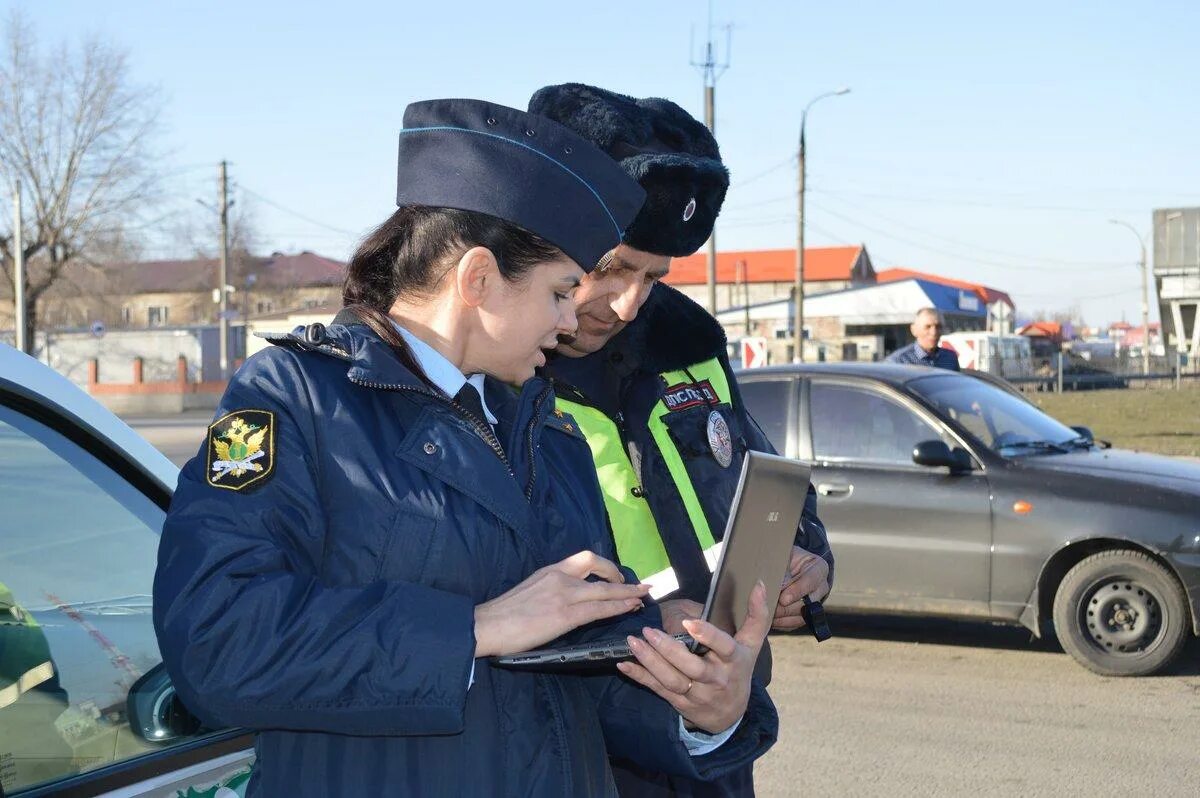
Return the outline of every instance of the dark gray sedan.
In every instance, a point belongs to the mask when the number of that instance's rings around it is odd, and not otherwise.
[[[1107,675],[1147,675],[1164,667],[1180,652],[1190,634],[1200,634],[1200,464],[1102,447],[1086,429],[1066,427],[995,381],[930,368],[876,364],[822,364],[773,367],[742,372],[738,378],[748,408],[781,453],[814,463],[812,481],[819,494],[819,510],[837,557],[837,580],[828,606],[866,611],[969,617],[1023,624],[1040,637],[1051,619],[1062,647],[1088,669]]]

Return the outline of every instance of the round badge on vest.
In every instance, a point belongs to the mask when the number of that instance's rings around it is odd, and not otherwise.
[[[707,420],[707,441],[714,458],[722,468],[726,468],[732,463],[732,440],[730,430],[727,423],[721,414],[716,410],[711,410]]]

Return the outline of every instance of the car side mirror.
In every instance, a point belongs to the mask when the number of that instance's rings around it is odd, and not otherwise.
[[[164,666],[160,663],[137,680],[129,690],[126,702],[130,728],[135,735],[148,742],[161,743],[196,734],[202,727],[201,721],[185,708],[177,695]]]
[[[1072,430],[1078,433],[1080,437],[1092,444],[1096,445],[1103,449],[1113,448],[1111,442],[1104,440],[1096,439],[1091,429],[1085,426],[1070,426]]]
[[[971,459],[969,454],[963,449],[956,447],[952,450],[944,441],[937,440],[920,441],[914,448],[912,458],[914,463],[922,466],[933,467],[946,467],[953,471],[969,471],[971,467]]]

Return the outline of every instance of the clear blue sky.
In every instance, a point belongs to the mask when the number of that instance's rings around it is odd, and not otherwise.
[[[1014,294],[1020,312],[1081,306],[1088,323],[1141,318],[1136,241],[1130,232],[1106,222],[1118,217],[1149,233],[1151,208],[1200,204],[1200,107],[1198,96],[1200,2],[1169,2],[839,3],[715,1],[714,21],[733,24],[731,66],[717,83],[717,134],[734,182],[718,226],[719,247],[745,249],[795,246],[795,142],[803,104],[823,91],[847,84],[853,93],[823,101],[809,114],[809,245],[865,242],[877,269],[899,265],[989,284]],[[309,250],[344,259],[358,236],[392,211],[396,133],[407,102],[441,96],[475,96],[523,108],[532,91],[547,83],[583,80],[637,96],[663,95],[702,115],[702,79],[689,62],[706,35],[707,3],[660,0],[598,3],[203,2],[56,0],[2,4],[21,8],[46,42],[96,33],[128,49],[136,80],[159,86],[167,102],[162,139],[169,188],[183,204],[215,194],[216,161],[229,159],[239,202],[252,210],[265,249]]]

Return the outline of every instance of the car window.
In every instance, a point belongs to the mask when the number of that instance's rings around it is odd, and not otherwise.
[[[911,383],[912,388],[943,413],[959,423],[987,446],[1004,455],[1036,454],[1044,450],[1029,446],[1038,443],[1061,444],[1078,437],[1078,433],[1055,420],[1027,401],[981,380],[957,375],[940,375],[918,379]]]
[[[918,442],[941,439],[939,432],[917,414],[897,401],[873,390],[851,386],[817,381],[812,384],[810,394],[812,434],[814,456],[819,459],[859,461],[888,464],[912,464],[913,449]]]
[[[787,435],[788,399],[791,380],[757,380],[750,382],[741,383],[739,387],[745,406],[777,452],[786,453]]]
[[[9,408],[0,406],[0,597],[0,792],[6,793],[161,748],[136,738],[129,730],[125,699],[132,682],[160,662],[151,616],[151,589],[164,511],[101,462],[54,430]]]

